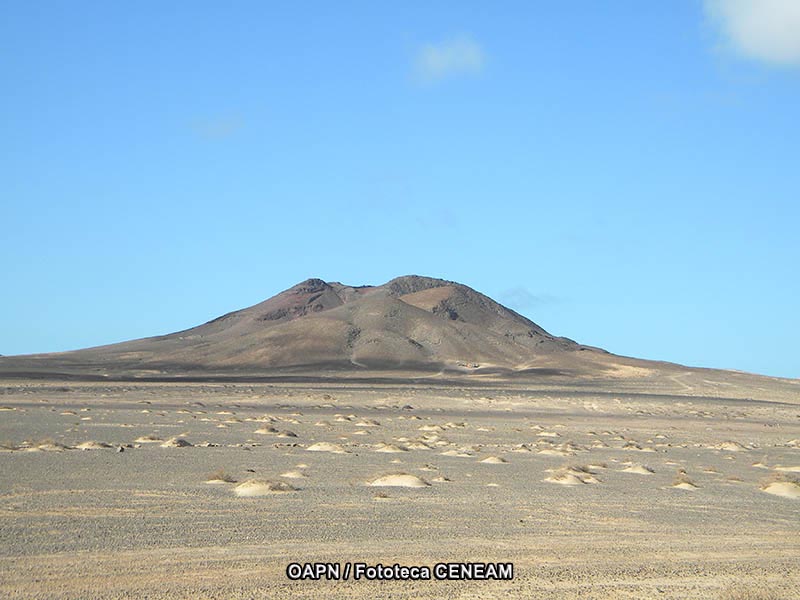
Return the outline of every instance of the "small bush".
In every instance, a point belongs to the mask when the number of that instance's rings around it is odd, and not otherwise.
[[[227,483],[235,483],[236,479],[230,475],[226,473],[223,469],[219,469],[211,474],[205,479],[208,481],[223,481]]]

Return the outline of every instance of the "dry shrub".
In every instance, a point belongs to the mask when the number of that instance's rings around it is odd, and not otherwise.
[[[208,481],[223,481],[227,483],[235,483],[236,479],[232,476],[228,474],[222,469],[219,469],[209,475],[206,479]]]
[[[697,487],[697,484],[690,479],[688,475],[684,469],[678,469],[675,479],[673,481],[672,485],[675,486],[682,484],[686,484]]]

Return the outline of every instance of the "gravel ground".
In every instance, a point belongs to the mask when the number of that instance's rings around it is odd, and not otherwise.
[[[800,598],[800,500],[765,493],[761,488],[772,478],[791,479],[800,459],[800,400],[784,397],[754,401],[565,390],[528,390],[511,386],[466,389],[414,386],[313,385],[61,384],[6,382],[0,396],[0,545],[0,596],[11,598],[497,598]],[[290,562],[352,562],[430,566],[443,562],[514,562],[513,581],[290,581],[284,572]],[[283,481],[298,489],[259,497],[236,497],[235,485],[249,479]],[[368,486],[375,477],[395,473],[413,474],[431,485],[415,488]],[[144,435],[164,440],[179,436],[193,445],[182,448],[135,441]],[[222,469],[238,483],[208,484],[209,473]],[[306,451],[317,441],[340,445],[344,453]],[[110,448],[91,450],[69,449],[89,440],[107,443]],[[654,472],[648,475],[624,470],[640,465]],[[697,486],[686,490],[672,486],[681,480]],[[281,477],[287,471],[300,471],[306,478]],[[378,452],[385,445],[400,447],[399,452]],[[501,457],[499,464],[479,462],[488,457]]]

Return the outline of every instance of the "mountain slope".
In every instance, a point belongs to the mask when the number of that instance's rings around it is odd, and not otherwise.
[[[619,356],[552,335],[526,318],[470,288],[452,281],[407,275],[382,285],[354,287],[315,279],[306,280],[261,303],[222,316],[197,327],[167,335],[68,352],[0,358],[0,377],[84,376],[126,379],[192,377],[268,377],[283,376],[369,378],[447,377],[461,373],[520,382],[535,381],[537,385],[552,384],[585,390],[615,389],[647,394],[659,391],[689,395],[693,394],[756,396],[779,387],[791,396],[800,392],[800,381],[776,379],[729,371],[691,368],[673,364]]]
[[[800,381],[713,369],[705,369],[619,356],[552,335],[525,317],[466,286],[454,282],[411,275],[394,279],[383,285],[354,287],[311,278],[259,304],[218,317],[208,323],[172,334],[68,352],[0,357],[0,379],[101,379],[109,381],[299,381],[376,383],[425,380],[430,385],[512,386],[522,390],[554,390],[584,397],[612,394],[695,396],[748,400],[754,398],[782,398],[795,404],[800,390]]]
[[[257,305],[222,316],[198,327],[167,335],[72,352],[25,357],[30,364],[43,361],[72,365],[166,370],[185,369],[245,370],[254,371],[322,366],[344,368],[417,368],[425,370],[494,368],[519,370],[534,366],[542,356],[587,349],[570,340],[553,336],[533,322],[468,287],[454,282],[418,276],[405,276],[379,286],[352,287],[311,278]]]

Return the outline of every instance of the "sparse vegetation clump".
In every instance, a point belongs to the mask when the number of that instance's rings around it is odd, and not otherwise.
[[[160,445],[163,448],[175,448],[190,447],[193,445],[185,439],[181,437],[175,437],[171,438]]]
[[[232,476],[224,471],[223,469],[218,469],[212,473],[207,476],[206,482],[211,483],[236,483],[237,480]]]
[[[297,488],[287,483],[279,481],[262,480],[254,479],[250,479],[237,486],[234,490],[235,495],[242,497],[253,497],[284,493],[297,491]]]
[[[71,449],[69,447],[48,437],[37,440],[27,439],[16,449],[33,451],[37,450],[42,451],[61,451]]]
[[[685,490],[693,490],[698,489],[699,486],[693,481],[689,477],[687,473],[684,469],[678,469],[675,479],[673,480],[672,487]]]
[[[551,483],[555,483],[563,485],[571,485],[592,484],[601,483],[601,481],[595,477],[595,473],[590,466],[576,465],[567,465],[560,468],[550,470],[551,475],[543,481]]]

